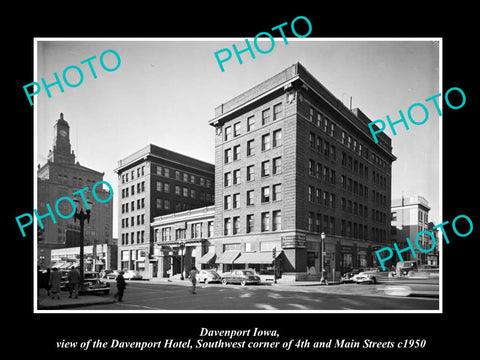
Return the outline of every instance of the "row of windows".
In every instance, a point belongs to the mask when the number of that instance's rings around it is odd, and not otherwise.
[[[261,203],[267,203],[271,201],[278,201],[282,200],[282,188],[281,184],[275,184],[271,186],[265,186],[261,188]],[[237,209],[241,207],[240,200],[240,193],[233,194],[224,196],[224,209],[226,210]],[[255,204],[255,190],[246,190],[246,205],[250,206]]]
[[[122,175],[122,184],[134,180],[135,173],[135,169],[131,169],[130,173],[128,171],[123,174]],[[145,166],[141,166],[141,167],[136,168],[136,172],[137,178],[138,178],[144,175],[144,170]]]
[[[386,241],[386,230],[374,227],[371,227],[371,232],[369,237],[367,225],[345,220],[341,220],[340,227],[340,235],[361,240],[370,240],[376,242],[382,242]],[[308,231],[319,233],[324,232],[328,234],[334,235],[336,234],[335,217],[332,216],[322,215],[320,213],[308,212],[307,225]]]
[[[130,188],[130,194],[129,191],[129,187],[122,189],[122,198],[129,197],[127,196],[133,195],[131,196],[135,195],[135,184],[132,184]],[[136,184],[136,189],[137,194],[145,191],[145,181],[140,182]]]
[[[209,220],[206,224],[206,230],[204,229],[205,223],[200,222],[190,224],[190,238],[193,239],[202,238],[206,232],[207,237],[212,237],[214,232],[214,222]],[[163,227],[163,228],[155,230],[155,242],[168,241],[172,240],[172,227]],[[174,240],[179,240],[187,238],[187,229],[175,229],[175,236]]]
[[[281,157],[277,157],[270,160],[266,160],[260,163],[261,169],[261,177],[267,177],[267,176],[280,174],[282,171],[282,161]],[[241,183],[241,169],[235,169],[235,170],[224,173],[224,187],[239,184]],[[255,181],[255,165],[250,165],[246,167],[246,181]]]
[[[122,206],[122,213],[124,213],[135,210],[135,201],[131,201],[130,203],[123,203]],[[136,207],[138,209],[136,210],[145,208],[145,198],[140,198],[142,199],[137,199],[136,203]]]
[[[281,230],[281,210],[275,210],[271,212],[263,212],[259,215],[261,215],[260,232],[274,231]],[[240,216],[235,216],[233,217],[224,218],[224,236],[233,235],[241,233],[241,225]],[[245,233],[250,233],[255,231],[255,218],[254,214],[247,214],[245,220]]]
[[[266,125],[272,122],[281,118],[283,111],[283,103],[278,103],[273,106],[273,114],[270,107],[262,110],[261,115],[261,122],[262,126]],[[224,141],[228,141],[233,138],[241,135],[241,122],[239,121],[230,126],[225,127],[224,136]],[[256,121],[255,115],[252,115],[247,118],[247,133],[255,129]]]
[[[137,221],[135,225],[135,216],[130,217],[130,226],[129,224],[129,218],[122,218],[121,223],[121,227],[124,228],[131,226],[132,227],[136,225],[141,225],[145,224],[145,215],[143,214],[139,214],[141,215],[137,215],[136,219]]]
[[[202,201],[213,201],[213,195],[210,193],[206,193],[202,191],[197,192],[197,190],[179,186],[180,185],[175,185],[174,189],[174,193],[179,196],[181,196],[193,199],[198,199]],[[156,190],[159,192],[170,193],[172,188],[169,183],[160,181],[156,181]]]
[[[142,243],[142,245],[145,241],[145,231],[141,230],[143,231],[137,231],[136,233],[136,237],[135,236],[135,232],[131,232],[129,238],[129,233],[122,233],[121,244],[124,245],[128,245],[130,240],[130,244],[134,244],[136,239],[136,243],[138,244]]]
[[[168,178],[176,179],[176,180],[185,182],[198,185],[209,188],[212,188],[212,183],[211,179],[181,171],[172,169],[164,166],[156,166],[156,174]]]
[[[262,135],[261,140],[261,150],[264,151],[270,150],[273,146],[274,149],[282,144],[282,129],[278,129],[270,133]],[[236,145],[231,148],[225,149],[224,152],[224,163],[226,164],[230,163],[234,161],[240,160],[241,156],[241,145]],[[246,142],[246,155],[251,156],[255,155],[255,140],[251,139]]]
[[[335,138],[336,132],[336,124],[314,107],[310,107],[309,112],[309,121],[317,127],[323,130],[323,132]],[[341,143],[358,155],[366,159],[369,159],[369,149],[343,130],[341,132]],[[326,152],[328,148],[328,144],[322,148],[322,139],[313,133],[310,133],[310,146],[317,149],[320,152]],[[381,168],[386,169],[388,168],[388,163],[372,151],[371,154],[371,161]],[[315,139],[317,142],[315,145]]]

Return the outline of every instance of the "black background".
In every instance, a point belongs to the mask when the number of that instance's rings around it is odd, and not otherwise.
[[[476,172],[478,151],[476,147],[477,119],[474,112],[479,93],[476,83],[478,76],[473,63],[477,52],[471,15],[477,11],[472,7],[456,8],[451,4],[444,8],[437,2],[425,10],[404,2],[379,6],[352,6],[345,2],[328,7],[321,2],[313,6],[287,2],[266,4],[266,11],[243,3],[200,4],[194,7],[185,3],[180,10],[158,5],[136,4],[123,2],[110,4],[103,9],[94,3],[35,5],[11,13],[11,21],[2,25],[4,38],[3,73],[8,82],[3,90],[3,108],[8,111],[3,120],[7,127],[3,134],[3,156],[6,160],[2,181],[7,204],[3,221],[7,229],[3,237],[5,247],[3,251],[3,313],[12,320],[4,320],[2,326],[9,335],[3,346],[20,354],[38,353],[42,358],[56,353],[66,356],[83,350],[58,350],[55,342],[63,339],[79,342],[90,339],[134,341],[198,338],[201,326],[213,329],[278,329],[281,341],[306,338],[312,341],[325,341],[331,338],[363,340],[400,341],[407,339],[427,339],[427,348],[400,352],[410,356],[439,355],[450,349],[465,352],[475,347],[476,287],[478,276],[475,272],[478,255],[478,232]],[[33,240],[31,226],[26,238],[22,238],[15,221],[16,216],[33,210],[33,184],[35,173],[33,160],[33,113],[22,87],[33,81],[33,37],[253,37],[258,33],[285,22],[290,22],[299,15],[308,17],[313,27],[310,37],[443,37],[443,93],[451,87],[461,87],[468,99],[461,110],[451,110],[443,103],[443,220],[451,222],[457,215],[466,214],[472,219],[475,229],[469,237],[459,238],[452,231],[450,225],[446,227],[451,243],[443,246],[443,314],[262,314],[258,313],[244,314],[33,314]],[[350,350],[346,349],[298,350],[294,348],[288,353],[352,354],[356,351],[368,354],[376,352],[388,357],[399,350]],[[92,356],[118,353],[118,350],[90,350],[84,355]],[[168,350],[145,350],[138,355],[156,356]],[[239,354],[249,350],[235,350]],[[126,354],[135,351],[121,350]],[[179,355],[181,350],[170,352]]]

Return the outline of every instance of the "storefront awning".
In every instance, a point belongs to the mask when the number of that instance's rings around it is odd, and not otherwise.
[[[272,253],[273,252],[270,251],[266,252],[251,252],[243,253],[233,262],[236,264],[271,264],[273,261]],[[278,257],[281,252],[282,251],[277,251],[276,253],[276,257]]]
[[[221,264],[232,264],[236,258],[240,255],[240,251],[238,250],[227,250],[221,255],[217,258],[216,263]]]
[[[211,252],[204,255],[199,259],[199,263],[204,264],[209,263],[216,255],[216,254]]]

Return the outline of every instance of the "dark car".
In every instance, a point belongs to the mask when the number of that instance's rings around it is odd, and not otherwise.
[[[227,285],[225,284],[232,283],[238,283],[243,286],[250,284],[259,284],[261,280],[259,276],[254,274],[254,272],[250,270],[233,270],[232,272],[223,274],[222,279],[222,284]]]
[[[110,292],[110,285],[108,282],[102,281],[98,272],[92,272],[88,271],[84,273],[84,287],[83,291],[79,286],[79,294],[99,294],[108,295]],[[69,291],[70,285],[68,281],[68,271],[65,276],[65,280],[63,281],[63,288],[61,284],[61,289],[65,291]],[[63,280],[63,275],[61,279]]]

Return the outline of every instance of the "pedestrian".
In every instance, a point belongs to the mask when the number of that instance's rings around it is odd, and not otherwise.
[[[196,275],[200,272],[195,268],[197,267],[193,266],[189,273],[189,278],[192,283],[192,294],[196,294]]]
[[[124,272],[123,271],[119,271],[119,273],[117,277],[116,278],[117,288],[117,292],[114,296],[115,299],[118,298],[118,302],[122,302],[124,291],[126,287],[126,283],[124,278],[123,276]]]
[[[78,292],[80,280],[80,274],[77,269],[73,266],[72,267],[67,278],[68,278],[69,288],[69,294],[70,292],[69,298],[72,298],[73,291],[75,291],[75,298],[78,298]]]
[[[52,294],[52,299],[54,299],[56,294],[58,300],[59,299],[60,299],[59,293],[60,293],[61,274],[55,266],[50,274],[49,280],[49,284]]]

